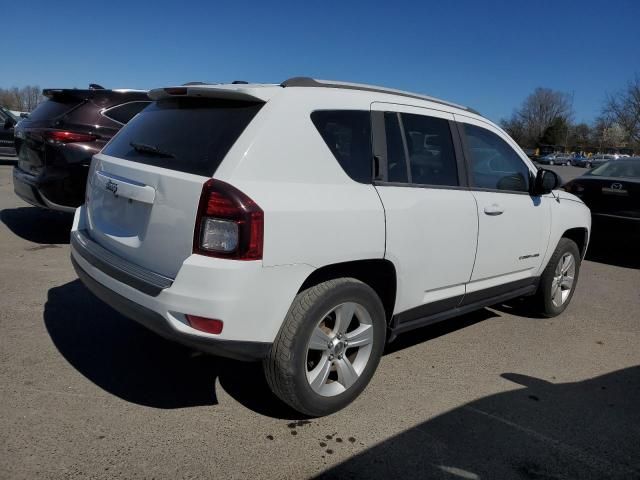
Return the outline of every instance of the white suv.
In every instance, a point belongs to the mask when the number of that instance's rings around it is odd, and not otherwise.
[[[371,380],[386,343],[400,333],[516,297],[531,295],[542,315],[558,315],[570,303],[589,236],[591,214],[581,200],[563,191],[553,191],[559,179],[553,172],[538,170],[505,132],[473,110],[433,98],[370,86],[295,78],[278,85],[249,84],[193,85],[152,90],[153,103],[122,129],[92,161],[85,204],[76,211],[71,237],[72,262],[85,285],[109,305],[163,336],[207,352],[238,359],[262,360],[269,385],[282,400],[301,412],[315,416],[331,413],[353,401]]]

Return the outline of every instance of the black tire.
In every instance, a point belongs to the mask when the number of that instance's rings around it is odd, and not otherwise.
[[[268,356],[262,363],[267,381],[273,393],[294,409],[306,415],[315,417],[331,414],[345,407],[358,397],[370,381],[379,363],[386,342],[386,316],[381,300],[372,288],[360,281],[353,278],[340,278],[321,283],[299,293],[294,300],[290,308]],[[373,338],[371,352],[366,365],[357,380],[345,391],[333,396],[322,396],[315,392],[310,386],[306,376],[307,366],[307,347],[312,332],[328,311],[345,302],[354,302],[365,308],[372,321]]]
[[[560,314],[566,309],[570,302],[575,291],[579,275],[581,258],[578,247],[574,241],[563,237],[560,240],[555,250],[541,276],[537,292],[532,299],[534,309],[539,313],[545,317],[551,318]],[[552,289],[556,268],[563,257],[567,252],[573,255],[575,263],[575,273],[572,286],[567,298],[560,306],[555,305],[552,299]]]

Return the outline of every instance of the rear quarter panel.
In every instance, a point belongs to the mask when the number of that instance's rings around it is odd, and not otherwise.
[[[265,228],[263,265],[270,266],[302,263],[317,267],[339,262],[383,257],[385,246],[385,223],[383,207],[374,186],[354,182],[344,171],[327,146],[311,121],[310,114],[316,110],[340,109],[369,110],[370,104],[366,96],[323,88],[317,95],[310,95],[308,89],[287,89],[267,103],[230,151],[214,177],[231,183],[251,197],[265,212]]]

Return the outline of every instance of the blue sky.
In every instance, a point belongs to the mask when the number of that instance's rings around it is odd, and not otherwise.
[[[4,1],[1,8],[3,45],[0,66],[0,88],[36,84],[44,87],[84,87],[93,82],[108,87],[152,88],[196,80],[218,82],[238,79],[261,82],[279,82],[291,76],[305,75],[319,78],[371,83],[429,94],[474,107],[494,121],[508,116],[535,87],[542,86],[574,93],[575,120],[590,121],[598,114],[605,95],[623,87],[640,69],[640,0],[577,1],[407,1],[363,2],[336,1],[312,2],[260,2],[170,1],[141,2]]]

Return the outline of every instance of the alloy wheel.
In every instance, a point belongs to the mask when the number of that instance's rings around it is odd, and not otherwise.
[[[576,268],[576,262],[572,253],[566,252],[560,259],[555,269],[553,280],[551,284],[551,300],[555,307],[561,307],[568,299],[574,283]]]
[[[362,305],[354,302],[347,302],[336,306],[323,316],[314,329],[307,346],[306,373],[307,381],[314,392],[323,396],[334,396],[343,393],[353,385],[364,371],[371,356],[374,337],[373,323],[370,315]]]

